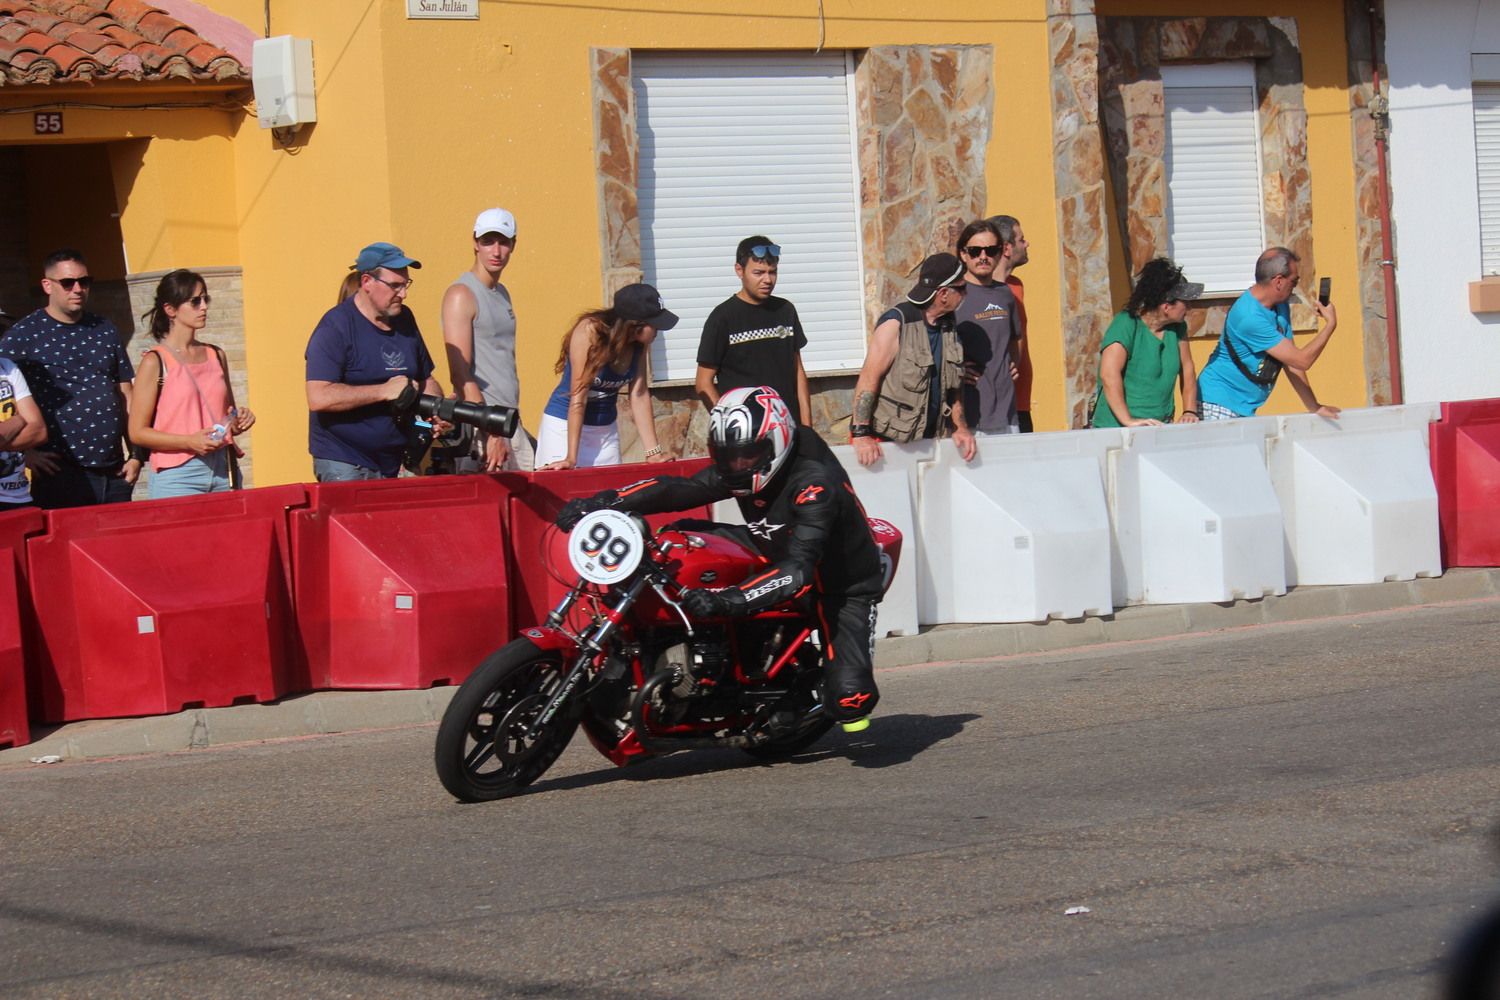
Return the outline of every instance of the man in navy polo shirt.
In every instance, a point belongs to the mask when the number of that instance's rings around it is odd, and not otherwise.
[[[440,395],[442,391],[432,375],[435,366],[423,342],[412,312],[403,305],[412,282],[408,269],[422,266],[391,243],[379,242],[363,248],[351,269],[359,274],[359,290],[324,315],[311,335],[306,352],[306,390],[310,412],[309,443],[316,478],[319,482],[394,478],[399,472],[408,440],[390,405],[413,380],[421,385],[424,393]]]
[[[46,306],[18,321],[0,341],[0,353],[15,361],[42,412],[47,428],[47,441],[25,455],[32,474],[31,493],[36,505],[50,509],[129,501],[142,463],[126,459],[126,425],[134,371],[117,328],[108,320],[85,310],[92,281],[86,262],[76,250],[56,250],[45,260],[41,285],[48,298]]]

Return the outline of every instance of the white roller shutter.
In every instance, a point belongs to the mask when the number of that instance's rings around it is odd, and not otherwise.
[[[794,302],[809,340],[802,357],[808,372],[854,371],[862,364],[865,350],[857,172],[852,128],[851,63],[847,53],[801,54],[775,53],[635,53],[632,58],[637,128],[640,140],[638,198],[644,274],[683,321],[653,344],[651,360],[654,381],[693,379],[702,326],[712,308],[740,288],[733,269],[735,248],[743,237],[766,234],[783,248],[777,294]]]
[[[1500,83],[1475,83],[1472,89],[1478,181],[1482,273],[1487,276],[1500,274]]]
[[[1221,63],[1212,65],[1162,66],[1166,124],[1167,218],[1170,254],[1191,281],[1205,283],[1207,293],[1240,293],[1253,282],[1254,261],[1265,248],[1257,106],[1253,67],[1247,63]]]

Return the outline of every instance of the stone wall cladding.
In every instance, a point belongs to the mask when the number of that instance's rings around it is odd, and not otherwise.
[[[597,48],[591,50],[597,192],[603,253],[603,302],[611,301],[615,290],[643,279],[637,196],[639,147],[631,75],[631,54],[629,49]]]
[[[1372,51],[1371,11],[1367,4],[1353,0],[1345,0],[1344,11],[1348,49],[1348,77],[1353,133],[1352,137],[1357,209],[1355,216],[1359,282],[1358,291],[1363,323],[1363,351],[1368,405],[1383,405],[1392,402],[1384,280],[1381,257],[1379,180],[1375,139],[1375,122],[1369,111],[1374,96],[1373,71],[1377,59],[1383,60],[1383,20],[1377,7],[1375,30],[1378,51]]]
[[[1100,18],[1100,104],[1119,229],[1128,272],[1133,276],[1151,258],[1168,254],[1164,103],[1160,65],[1175,62],[1252,61],[1255,68],[1262,164],[1262,194],[1266,244],[1290,246],[1302,259],[1303,273],[1316,275],[1311,236],[1311,187],[1306,155],[1306,112],[1303,100],[1302,66],[1295,19],[1282,17]],[[1188,311],[1189,335],[1216,334],[1233,299],[1210,299]],[[1293,324],[1298,330],[1317,325],[1314,312],[1302,305],[1293,303]],[[1245,261],[1247,285],[1254,261]]]
[[[909,290],[922,260],[933,252],[952,251],[963,227],[984,213],[986,204],[985,153],[992,130],[994,96],[992,47],[984,46],[878,46],[861,53],[854,75],[857,120],[866,316],[868,325]]]
[[[909,290],[922,259],[933,252],[952,251],[960,230],[986,209],[985,155],[992,129],[994,51],[987,46],[879,47],[862,52],[855,73],[864,274],[864,306],[868,325]],[[629,49],[592,49],[596,173],[606,301],[618,287],[642,279],[638,202],[638,146]],[[706,454],[707,413],[690,385],[653,386],[653,408],[658,437],[668,452],[685,457]],[[813,427],[828,441],[845,441],[855,375],[812,376]],[[642,450],[632,420],[623,415],[620,426],[624,458],[639,459]]]
[[[1047,0],[1053,120],[1053,144],[1060,269],[1062,282],[1061,323],[1065,364],[1065,391],[1070,427],[1087,425],[1088,405],[1093,396],[1099,344],[1113,310],[1110,300],[1103,142],[1099,122],[1099,38],[1092,0]]]
[[[234,397],[239,405],[252,405],[248,381],[243,303],[243,282],[241,269],[237,267],[201,267],[192,269],[203,276],[212,299],[208,325],[202,332],[202,340],[224,349],[229,364]],[[128,296],[130,314],[135,318],[131,325],[121,327],[122,331],[130,331],[126,347],[133,364],[138,366],[143,353],[158,343],[150,336],[148,323],[138,318],[153,306],[156,286],[167,271],[153,271],[128,275],[123,284]],[[253,432],[237,440],[246,455],[239,462],[245,486],[253,486]],[[136,490],[137,499],[144,499],[148,472],[141,477]]]

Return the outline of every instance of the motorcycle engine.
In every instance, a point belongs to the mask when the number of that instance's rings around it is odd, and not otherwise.
[[[698,637],[666,648],[658,656],[653,666],[653,674],[670,669],[675,680],[670,690],[675,697],[685,699],[704,696],[712,693],[731,661],[729,645],[722,636],[712,637]]]

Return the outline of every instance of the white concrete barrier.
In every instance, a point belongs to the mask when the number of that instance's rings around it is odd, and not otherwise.
[[[1272,418],[1243,419],[1125,429],[1125,448],[1110,455],[1110,493],[1116,548],[1113,583],[1114,604],[1215,602],[1285,593],[1287,583],[1280,507],[1266,467],[1266,440],[1276,429]]]
[[[877,635],[915,635],[918,631],[918,582],[921,557],[916,520],[919,465],[933,460],[935,442],[922,441],[908,444],[882,443],[882,460],[870,469],[858,465],[852,446],[837,446],[832,449],[849,476],[850,483],[869,516],[881,518],[893,524],[903,535],[902,551],[896,574],[878,610]]]
[[[1345,410],[1337,421],[1306,413],[1277,417],[1279,435],[1269,450],[1270,472],[1283,509],[1288,579],[1293,585],[1362,583],[1441,575],[1437,499],[1428,456],[1428,424],[1439,417],[1439,403]]]
[[[936,460],[920,468],[918,527],[923,557],[919,564],[919,615],[922,623],[1043,621],[1052,617],[1071,618],[1110,613],[1110,530],[1103,471],[1106,453],[1122,444],[1120,430],[1090,430],[1027,435],[983,437],[974,463],[965,465],[949,441],[938,442]]]

